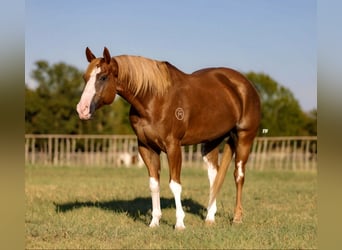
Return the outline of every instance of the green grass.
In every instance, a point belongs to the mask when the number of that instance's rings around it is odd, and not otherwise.
[[[247,171],[243,195],[244,215],[244,222],[239,225],[231,224],[235,199],[235,187],[230,169],[218,199],[218,211],[215,225],[210,227],[204,226],[205,210],[208,198],[208,183],[206,171],[200,168],[184,168],[182,172],[183,191],[182,196],[183,207],[186,213],[185,222],[186,230],[179,232],[173,229],[175,221],[175,211],[173,197],[168,186],[168,169],[162,169],[161,184],[161,201],[163,215],[158,228],[152,229],[148,227],[151,216],[151,201],[146,169],[126,168],[76,168],[26,166],[25,178],[26,208],[25,224],[26,234],[26,249],[75,249],[80,248],[95,249],[140,248],[138,249],[155,248],[194,248],[198,249],[219,248],[231,249],[235,248],[252,249],[317,248],[317,230],[318,225],[317,210],[317,173],[307,172]]]

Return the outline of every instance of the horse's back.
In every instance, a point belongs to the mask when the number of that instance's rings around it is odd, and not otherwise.
[[[238,123],[239,128],[254,128],[259,126],[261,114],[260,101],[259,94],[254,86],[244,75],[237,71],[230,68],[220,67],[218,68],[208,68],[199,70],[192,73],[191,76],[197,79],[199,83],[207,84],[205,83],[208,82],[214,87],[222,86],[226,93],[226,98],[231,98],[235,99],[235,109],[239,110],[240,121]]]
[[[233,86],[237,88],[244,89],[246,89],[249,93],[249,91],[257,93],[253,85],[244,75],[237,71],[233,69],[224,67],[218,67],[216,68],[207,68],[201,69],[192,73],[193,74],[189,75],[200,79],[203,78],[210,77],[215,78],[220,81],[231,87]]]

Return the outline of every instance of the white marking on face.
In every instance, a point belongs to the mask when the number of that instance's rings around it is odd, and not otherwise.
[[[77,105],[77,111],[79,115],[80,119],[88,119],[91,117],[90,108],[92,99],[94,96],[96,92],[95,86],[96,80],[96,76],[101,72],[101,68],[99,67],[95,67],[97,68],[94,68],[90,75],[90,77],[82,94],[80,101]]]
[[[237,165],[238,167],[238,175],[236,179],[236,182],[239,182],[242,177],[243,179],[244,175],[244,174],[242,170],[242,161],[239,161]]]

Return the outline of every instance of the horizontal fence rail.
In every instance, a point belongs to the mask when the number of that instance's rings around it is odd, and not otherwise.
[[[137,139],[135,135],[53,135],[51,134],[43,135],[25,134],[25,164],[30,165],[76,166],[110,166],[143,167],[144,164],[138,152],[137,143]],[[317,137],[257,137],[254,141],[249,159],[247,165],[248,168],[259,169],[269,168],[291,170],[317,170]],[[201,152],[201,144],[182,147],[183,154],[182,165],[189,167],[204,167]],[[166,154],[162,154],[161,158],[162,166],[167,166]]]

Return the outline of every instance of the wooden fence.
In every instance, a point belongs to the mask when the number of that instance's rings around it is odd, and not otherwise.
[[[142,159],[138,153],[136,136],[131,135],[40,135],[27,134],[25,137],[25,165],[32,165],[74,166],[114,166],[112,167],[124,166],[128,167],[135,166],[140,167],[144,166]],[[294,170],[317,170],[317,137],[258,137],[254,141],[249,160],[247,164],[248,168],[261,169],[268,168]],[[204,167],[201,152],[201,144],[182,147],[183,166],[190,167]],[[161,158],[163,167],[167,165],[166,155],[162,154]]]

